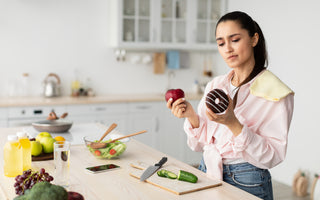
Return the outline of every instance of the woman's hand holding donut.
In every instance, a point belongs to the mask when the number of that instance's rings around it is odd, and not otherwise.
[[[228,94],[229,103],[228,107],[223,114],[218,114],[214,113],[211,109],[207,108],[206,112],[207,118],[208,116],[209,120],[226,125],[233,133],[235,137],[236,136],[240,134],[243,126],[236,117],[234,113],[234,108],[232,99],[231,99]]]

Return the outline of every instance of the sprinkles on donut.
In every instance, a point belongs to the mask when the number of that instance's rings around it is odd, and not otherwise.
[[[206,99],[206,106],[210,109],[216,114],[224,112],[227,108],[229,104],[229,100],[228,97],[224,91],[220,89],[213,89],[207,94]]]

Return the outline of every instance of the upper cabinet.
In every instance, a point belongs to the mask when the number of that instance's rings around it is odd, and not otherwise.
[[[216,48],[214,32],[216,23],[220,16],[224,14],[226,10],[226,0],[110,0],[109,9],[108,38],[110,46],[115,48],[132,49],[152,49],[156,50],[160,49],[164,50],[169,49],[194,50],[215,50]]]

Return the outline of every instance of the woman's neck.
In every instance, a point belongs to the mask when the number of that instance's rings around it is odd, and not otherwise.
[[[249,76],[252,71],[254,67],[254,63],[253,63],[249,64],[250,65],[234,68],[234,74],[231,81],[232,85],[236,86],[237,87]]]

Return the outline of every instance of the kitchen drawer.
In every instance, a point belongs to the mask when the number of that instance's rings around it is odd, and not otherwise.
[[[67,108],[68,115],[71,116],[83,115],[84,116],[88,114],[93,114],[93,110],[91,106],[92,105],[68,105]]]
[[[106,104],[94,104],[92,108],[95,113],[97,114],[112,113],[124,113],[128,111],[128,107],[127,103],[110,103]]]
[[[41,106],[37,107],[36,106],[32,107],[12,107],[8,108],[8,118],[11,119],[31,118],[36,118],[40,117],[45,119],[49,114],[50,112],[54,111],[59,116],[63,114],[66,110],[65,106]]]
[[[7,119],[8,115],[7,110],[7,108],[0,108],[0,119]]]
[[[5,120],[0,120],[0,127],[3,127],[1,128],[5,127],[9,126],[7,125],[7,121]]]
[[[163,109],[167,109],[166,106],[167,105],[163,102],[140,102],[136,103],[130,103],[129,106],[129,112],[132,113],[147,113],[152,114],[152,111],[155,114]]]
[[[109,103],[105,104],[93,104],[73,105],[68,105],[67,109],[70,116],[81,115],[93,115],[106,114],[119,113],[123,113],[127,112],[128,108],[126,103]]]

